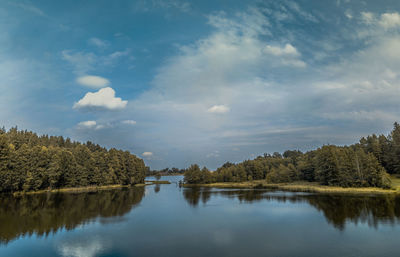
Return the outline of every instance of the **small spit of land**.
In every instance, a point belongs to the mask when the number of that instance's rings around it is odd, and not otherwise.
[[[118,185],[120,184],[101,186],[97,186],[75,187],[70,187],[66,188],[52,189],[33,191],[27,191],[29,192],[21,191],[15,192],[12,194],[16,196],[21,195],[39,194],[46,193],[72,193],[91,192],[95,192],[105,190],[110,190],[123,188],[138,187],[142,187],[150,185],[163,184],[172,184],[168,181],[159,181],[145,180],[144,183],[132,185]]]

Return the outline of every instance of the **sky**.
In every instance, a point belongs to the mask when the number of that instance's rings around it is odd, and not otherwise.
[[[212,0],[191,1],[181,0],[124,0],[118,1],[96,0],[75,1],[27,0],[0,0],[0,125],[8,128],[15,126],[42,134],[60,135],[84,142],[89,140],[107,147],[128,150],[140,157],[153,169],[172,167],[184,168],[193,163],[213,169],[228,161],[237,162],[253,158],[264,153],[281,152],[290,149],[306,151],[328,144],[342,145],[355,143],[363,136],[374,133],[387,135],[395,121],[400,121],[400,2],[396,0],[368,1],[340,0],[335,1],[277,0],[272,1]]]

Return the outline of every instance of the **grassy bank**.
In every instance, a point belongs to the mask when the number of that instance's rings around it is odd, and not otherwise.
[[[146,185],[161,184],[172,184],[168,181],[156,181],[150,180],[152,181],[148,180],[145,180]]]
[[[108,185],[106,186],[96,186],[76,187],[67,188],[51,189],[45,190],[33,191],[23,192],[25,191],[18,192],[14,192],[13,195],[35,194],[48,193],[67,193],[86,192],[90,192],[102,190],[108,190],[120,188],[129,187],[130,186],[120,185]],[[145,184],[138,184],[134,186],[138,186],[143,185]]]
[[[160,176],[182,176],[185,174],[183,173],[170,173],[166,174],[160,174]],[[155,177],[155,175],[146,175],[146,177]]]
[[[264,180],[260,180],[241,182],[226,182],[206,184],[185,184],[184,187],[199,187],[230,188],[260,188],[281,190],[285,191],[300,192],[323,193],[332,193],[355,194],[400,194],[400,178],[392,177],[392,189],[385,189],[373,187],[369,187],[357,188],[351,187],[347,188],[331,186],[327,186],[321,185],[317,183],[300,181],[291,183],[278,183],[280,184],[269,183]]]
[[[160,183],[152,183],[155,181],[146,181],[145,183],[141,184],[136,184],[131,186],[129,185],[121,185],[115,184],[117,185],[96,186],[78,187],[66,188],[52,189],[35,191],[23,192],[14,192],[13,194],[14,196],[23,195],[39,194],[46,193],[71,193],[90,192],[94,192],[102,190],[110,190],[124,188],[128,188],[133,186],[135,187],[139,187],[148,185],[159,184],[168,184],[170,183],[167,181],[156,181]]]

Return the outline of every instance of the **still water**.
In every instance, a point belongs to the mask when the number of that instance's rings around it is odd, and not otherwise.
[[[400,256],[400,198],[392,196],[357,196],[321,195],[262,190],[212,189],[191,189],[179,188],[177,183],[182,177],[162,177],[162,179],[172,181],[171,185],[160,185],[137,188],[74,194],[50,194],[34,195],[16,198],[9,196],[0,196],[0,256],[69,256],[73,257],[118,256],[319,256]]]

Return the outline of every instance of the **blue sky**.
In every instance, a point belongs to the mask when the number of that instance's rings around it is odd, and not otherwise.
[[[151,168],[185,167],[194,162],[213,169],[227,161],[238,162],[268,152],[298,149],[305,151],[326,144],[350,144],[371,133],[388,133],[394,122],[400,120],[400,78],[398,73],[400,66],[400,1],[357,1],[349,0],[325,1],[194,1],[174,0],[122,1],[5,1],[0,1],[0,123],[8,128],[16,125],[20,128],[53,135],[64,135],[80,141],[90,140],[105,146],[126,149],[142,157]]]

